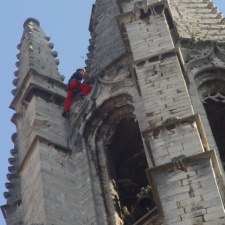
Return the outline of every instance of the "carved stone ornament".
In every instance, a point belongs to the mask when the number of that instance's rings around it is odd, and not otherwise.
[[[172,158],[171,162],[172,164],[172,169],[175,170],[182,170],[186,171],[190,164],[190,162],[189,158],[184,155],[180,155],[180,156]]]
[[[112,83],[117,82],[131,77],[131,73],[130,64],[131,56],[124,56],[120,63],[115,64],[109,69],[104,69],[102,72],[102,78],[98,80],[103,83],[105,83],[103,82]]]
[[[215,102],[218,102],[225,103],[225,80],[224,76],[225,74],[225,70],[224,70],[220,68],[214,68],[203,71],[195,76],[195,83],[197,87],[200,97],[203,103],[206,103],[211,100]]]
[[[225,55],[225,45],[220,45],[219,47],[222,51]]]
[[[204,98],[203,104],[204,102],[205,104],[208,100],[212,100],[216,102],[220,102],[225,103],[225,93],[215,92],[211,93],[208,93]]]
[[[164,124],[175,122],[173,123],[175,123],[181,118],[177,117],[170,117],[166,119],[161,123]]]
[[[195,59],[200,58],[208,54],[212,46],[209,45],[205,43],[197,43],[199,44],[195,44],[195,46],[191,49],[190,50],[186,55],[186,63]]]
[[[113,67],[105,73],[104,78],[103,76],[103,80],[108,81],[114,81],[123,79],[129,76],[130,74],[130,72],[127,67],[126,69],[125,67],[121,68],[118,66],[114,66],[116,67]]]

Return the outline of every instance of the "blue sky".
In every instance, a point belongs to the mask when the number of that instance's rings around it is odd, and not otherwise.
[[[16,130],[14,124],[10,123],[11,116],[15,112],[8,108],[8,107],[12,99],[11,90],[15,88],[12,84],[12,80],[15,78],[13,74],[17,69],[15,65],[17,61],[16,55],[19,51],[16,46],[20,43],[21,36],[23,31],[23,22],[29,17],[33,17],[39,20],[41,27],[47,35],[51,37],[50,42],[55,44],[54,51],[58,51],[58,59],[61,61],[58,67],[61,74],[66,76],[66,81],[74,71],[76,67],[84,65],[84,59],[86,55],[90,37],[88,29],[92,4],[94,3],[94,0],[84,0],[80,1],[74,0],[68,0],[64,1],[56,0],[19,0],[0,0],[0,25],[1,29],[0,42],[0,74],[1,78],[0,99],[1,108],[0,127],[0,141],[1,145],[0,158],[0,205],[4,205],[6,202],[2,193],[8,190],[4,188],[7,181],[6,176],[8,172],[8,158],[11,157],[10,150],[14,147],[10,137]],[[225,12],[225,7],[224,0],[214,0],[214,2],[221,12]],[[4,225],[5,223],[2,215],[0,215],[0,225]]]

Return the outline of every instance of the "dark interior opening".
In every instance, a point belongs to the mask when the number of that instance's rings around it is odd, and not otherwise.
[[[155,11],[157,14],[161,14],[163,12],[164,6],[165,5],[158,5],[154,7]]]
[[[134,78],[138,92],[140,96],[142,96],[139,84],[137,76],[136,68],[134,68],[133,72]]]
[[[51,102],[53,102],[59,105],[62,105],[64,101],[64,98],[61,96],[56,94],[54,95],[42,89],[40,89],[33,87],[35,88],[31,88],[25,97],[25,100],[26,102],[30,102],[32,100],[33,96],[36,96],[41,98],[46,101]]]
[[[166,7],[164,10],[165,17],[166,19],[170,30],[174,28],[173,20],[172,19],[169,11]]]
[[[221,102],[215,102],[214,100],[208,99],[207,98],[207,103],[204,104],[205,109],[208,119],[212,132],[218,148],[223,165],[225,165],[225,103]],[[212,92],[211,95],[213,94]]]
[[[25,100],[25,101],[30,102],[34,95],[39,97],[45,100],[49,100],[52,95],[52,94],[49,93],[44,90],[36,88],[31,88],[33,89],[30,89],[29,93],[26,95]]]
[[[149,7],[146,13],[143,9],[140,10],[141,14],[140,19],[144,19],[148,18],[151,14],[151,11]]]
[[[159,57],[157,56],[149,59],[149,63],[155,62],[159,61]]]
[[[121,25],[121,31],[124,42],[126,47],[129,52],[131,52],[131,49],[129,40],[125,24],[123,22]]]
[[[118,194],[119,198],[114,204],[117,210],[126,223],[124,224],[132,224],[154,208],[155,204],[151,193],[149,184],[145,170],[149,167],[148,166],[145,154],[141,135],[139,130],[138,123],[133,120],[135,119],[128,119],[124,120],[121,120],[117,127],[114,135],[110,141],[111,144],[107,148],[107,154],[109,170],[110,177],[113,182],[115,186],[113,192],[116,191]],[[126,210],[132,215],[128,218],[130,222],[126,222]],[[150,192],[143,196],[140,193],[147,190],[147,188]]]

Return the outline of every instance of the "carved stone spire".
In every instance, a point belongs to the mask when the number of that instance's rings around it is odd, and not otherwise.
[[[21,39],[21,43],[17,47],[20,51],[20,53],[16,55],[19,60],[16,64],[18,70],[13,74],[17,77],[13,80],[13,84],[16,88],[11,92],[15,96],[9,108],[15,109],[21,101],[26,104],[31,98],[32,93],[31,92],[38,89],[48,93],[50,98],[55,94],[63,96],[65,95],[62,81],[64,80],[64,76],[60,75],[58,71],[57,65],[59,64],[59,60],[54,58],[58,56],[57,52],[51,51],[55,44],[47,42],[51,39],[46,36],[40,27],[39,21],[33,18],[29,18],[23,23],[24,31]]]
[[[13,85],[17,88],[12,91],[14,97],[10,107],[16,111],[11,120],[16,126],[17,132],[12,135],[12,140],[15,146],[11,151],[12,157],[8,160],[11,165],[6,178],[10,181],[5,184],[8,191],[4,192],[4,196],[7,200],[7,204],[1,207],[4,216],[6,220],[7,225],[24,224],[50,224],[50,217],[46,218],[46,205],[48,200],[44,202],[43,197],[48,191],[48,187],[53,186],[52,179],[52,175],[45,177],[51,170],[53,173],[53,168],[66,163],[65,159],[69,151],[68,142],[68,124],[61,116],[62,106],[65,96],[65,84],[63,84],[64,77],[59,74],[57,67],[59,60],[54,58],[59,54],[52,52],[53,44],[47,42],[51,39],[46,36],[40,27],[39,21],[33,18],[30,18],[25,21],[23,34],[18,48],[21,52],[16,56],[19,60],[16,64],[18,70],[13,74],[17,77],[13,81]],[[55,164],[49,167],[49,160],[47,164],[43,161],[56,157]],[[34,216],[31,212],[36,212]],[[46,158],[45,154],[49,155]],[[40,212],[39,207],[42,209]],[[44,182],[45,178],[47,182]]]

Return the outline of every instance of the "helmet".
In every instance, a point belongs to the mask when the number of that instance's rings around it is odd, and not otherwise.
[[[82,70],[85,72],[85,68],[83,67],[79,67],[75,70],[77,71]]]

